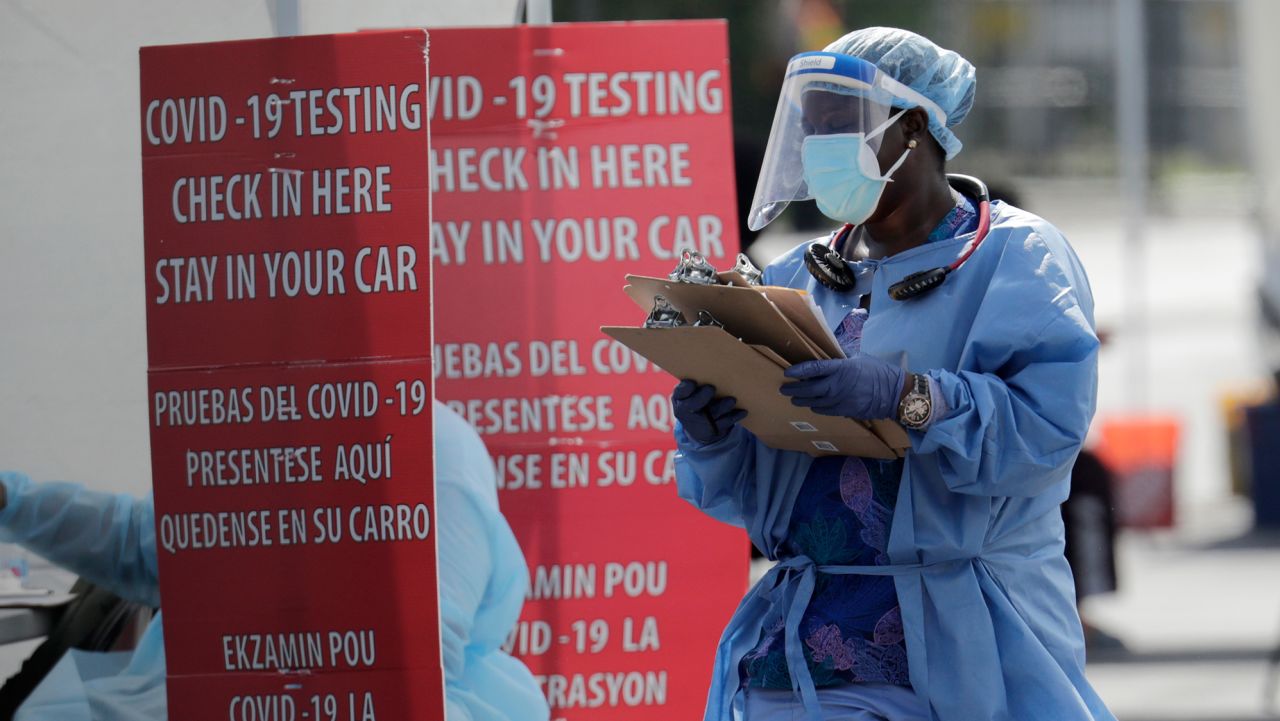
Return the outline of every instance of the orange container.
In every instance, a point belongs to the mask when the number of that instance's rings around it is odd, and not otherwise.
[[[1098,454],[1113,472],[1115,479],[1114,497],[1117,521],[1121,526],[1140,529],[1168,528],[1175,524],[1174,476],[1180,431],[1180,420],[1172,416],[1114,416],[1101,421]]]

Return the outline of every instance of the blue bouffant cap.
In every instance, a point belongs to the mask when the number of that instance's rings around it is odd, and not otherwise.
[[[882,72],[934,102],[945,114],[945,118],[939,118],[930,113],[929,131],[942,147],[949,161],[962,149],[962,143],[949,128],[959,124],[967,115],[972,107],[976,86],[976,74],[973,65],[958,54],[940,47],[920,35],[898,28],[873,27],[852,31],[826,47],[825,51],[858,57],[876,65]],[[895,105],[912,109],[920,104],[901,97]]]

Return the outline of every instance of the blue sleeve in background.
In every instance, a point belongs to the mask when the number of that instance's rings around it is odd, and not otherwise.
[[[531,671],[501,648],[519,616],[528,584],[527,565],[509,525],[499,511],[493,463],[477,433],[458,416],[440,404],[436,404],[437,534],[447,721],[546,721],[551,713]],[[7,500],[0,512],[0,542],[17,543],[129,600],[160,606],[153,504],[151,499],[93,491],[71,483],[34,483],[22,473],[0,472]],[[150,719],[164,717],[164,653],[161,626],[157,615],[134,654],[69,654],[58,667],[66,683],[42,684],[40,693],[23,706],[24,719]],[[106,657],[119,667],[86,677],[82,665]]]
[[[477,433],[460,417],[438,402],[435,407],[436,478],[439,573],[448,721],[545,721],[551,715],[546,700],[530,670],[500,648],[518,619],[528,585],[528,568],[507,520],[499,512],[494,464]]]
[[[24,474],[0,471],[0,483],[5,487],[6,503],[0,514],[0,541],[19,544],[128,600],[155,607],[160,605],[153,506],[151,499],[90,490],[78,484],[56,482],[35,484]]]

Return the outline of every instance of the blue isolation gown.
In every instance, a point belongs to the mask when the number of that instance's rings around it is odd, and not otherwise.
[[[817,566],[806,557],[787,556],[783,543],[795,501],[813,458],[802,453],[769,449],[741,426],[716,444],[699,444],[677,426],[679,494],[714,518],[745,528],[755,545],[778,564],[748,593],[724,632],[714,667],[706,721],[730,721],[741,707],[739,665],[770,619],[784,618],[793,689],[808,721],[822,718],[796,630],[819,573],[889,574],[894,578],[903,619],[911,684],[938,721],[1114,721],[1085,678],[1083,635],[1075,606],[1071,572],[1063,555],[1063,527],[1059,507],[1068,494],[1070,471],[1095,409],[1097,339],[1093,329],[1093,301],[1084,270],[1063,236],[1050,224],[1024,210],[993,202],[990,233],[966,263],[931,293],[902,303],[888,298],[888,287],[911,273],[952,263],[974,237],[972,232],[923,245],[882,260],[856,263],[857,288],[841,294],[819,285],[803,266],[804,243],[766,268],[764,283],[807,289],[833,328],[870,293],[870,316],[863,329],[861,350],[931,377],[946,411],[923,432],[911,431],[888,544],[889,566]]]
[[[493,465],[479,437],[461,418],[440,403],[435,404],[435,423],[442,634],[448,721],[543,721],[550,716],[547,704],[528,668],[499,649],[521,610],[528,576],[524,558],[498,506]],[[70,483],[33,483],[21,474],[0,472],[8,497],[0,516],[0,542],[18,543],[126,599],[155,607],[160,603],[152,500],[92,491]],[[167,717],[162,614],[156,615],[133,652],[95,653],[72,650],[60,661],[18,711],[15,721],[161,721]]]

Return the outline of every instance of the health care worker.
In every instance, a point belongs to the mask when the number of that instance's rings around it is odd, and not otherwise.
[[[466,422],[438,401],[434,406],[442,628],[448,721],[546,721],[549,708],[528,668],[499,649],[520,613],[527,583],[526,561],[498,508],[493,464],[480,438]],[[125,598],[154,607],[160,605],[153,503],[148,499],[94,492],[70,483],[33,483],[20,473],[0,473],[5,498],[0,515],[0,541],[18,543]],[[16,721],[162,721],[167,718],[162,614],[156,615],[133,652],[106,654],[69,650],[17,712]]]
[[[861,419],[897,418],[908,430],[911,446],[899,461],[823,456],[767,448],[738,423],[744,413],[710,387],[683,380],[675,390],[678,492],[712,517],[744,527],[757,547],[778,564],[747,594],[722,636],[705,718],[709,721],[790,719],[1001,720],[1076,721],[1114,719],[1084,677],[1083,640],[1063,545],[1060,505],[1067,496],[1069,473],[1095,407],[1097,346],[1091,293],[1082,267],[1060,231],[1039,217],[1004,203],[987,204],[981,183],[959,177],[950,185],[944,167],[962,146],[950,129],[969,113],[976,75],[968,61],[911,32],[871,27],[848,34],[821,52],[800,54],[789,63],[749,222],[762,228],[791,200],[813,198],[826,216],[845,224],[827,243],[799,246],[767,267],[763,282],[809,290],[848,357],[793,365],[780,392],[819,413]]]

